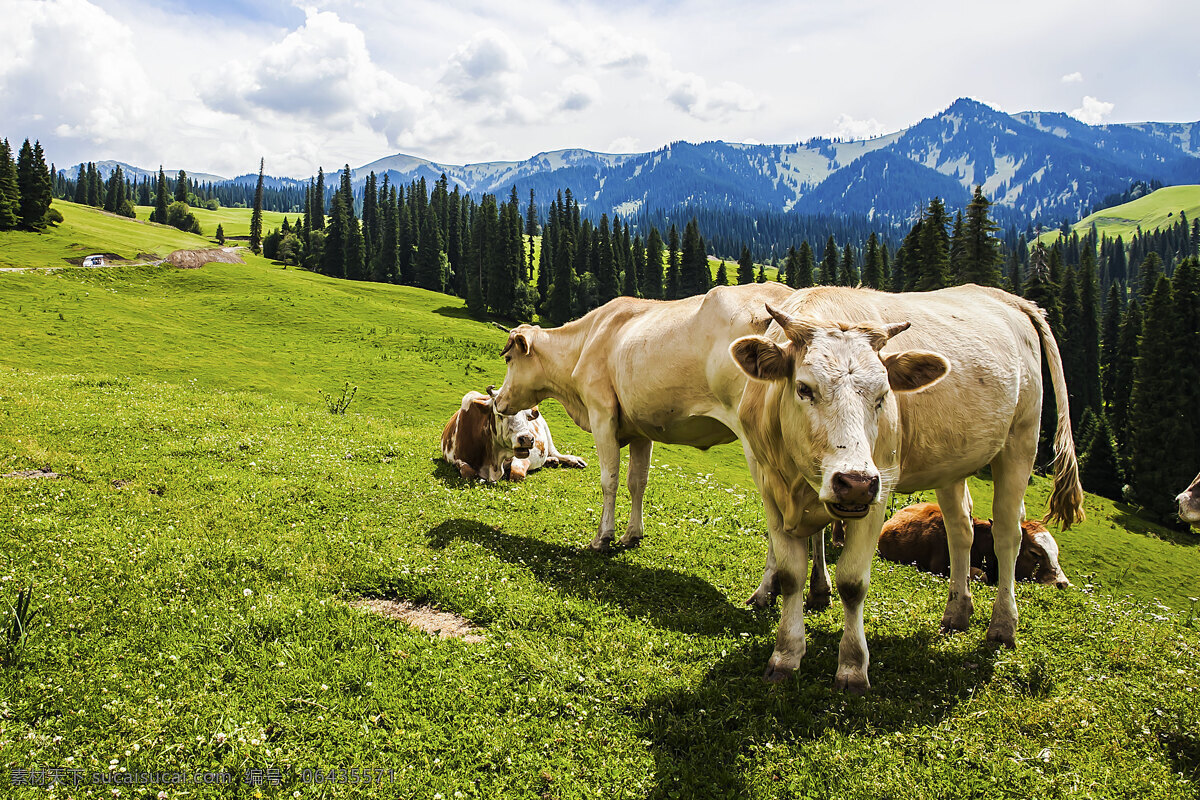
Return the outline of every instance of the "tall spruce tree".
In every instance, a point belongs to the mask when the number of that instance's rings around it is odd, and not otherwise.
[[[1144,258],[1139,267],[1137,281],[1137,293],[1142,302],[1146,303],[1156,287],[1158,277],[1163,274],[1163,261],[1157,252],[1151,250]]]
[[[594,245],[596,252],[597,267],[595,273],[599,303],[604,304],[615,298],[620,292],[615,264],[613,243],[607,214],[602,214],[599,227]]]
[[[34,148],[26,138],[19,153],[17,162],[18,206],[19,227],[27,231],[39,230],[45,227],[45,216],[51,204],[52,192],[48,170],[39,144]]]
[[[554,258],[554,279],[550,292],[549,315],[552,322],[556,325],[563,324],[571,319],[574,306],[575,272],[574,268],[575,252],[575,239],[573,226],[569,217],[570,213],[569,206],[563,208],[568,217],[566,220],[560,214],[560,223],[557,227]],[[661,260],[661,240],[659,254]]]
[[[1111,409],[1114,403],[1116,395],[1114,381],[1116,376],[1114,371],[1119,346],[1122,312],[1120,299],[1121,285],[1115,282],[1110,285],[1105,305],[1101,329],[1101,349],[1100,366],[1101,394],[1104,408]]]
[[[885,287],[886,279],[883,253],[876,233],[872,231],[868,239],[864,256],[862,279],[862,285],[876,289],[881,289]]]
[[[1120,452],[1128,452],[1130,442],[1131,398],[1136,364],[1143,327],[1143,316],[1140,303],[1135,299],[1129,306],[1122,322],[1116,356],[1110,367],[1112,374],[1113,397],[1109,407],[1109,418]]]
[[[180,202],[187,203],[190,186],[188,176],[184,170],[179,170],[177,176],[174,196],[175,202]]]
[[[1089,238],[1083,244],[1078,275],[1079,295],[1081,307],[1080,330],[1076,337],[1080,344],[1083,384],[1081,393],[1084,403],[1099,414],[1103,406],[1103,400],[1100,383],[1100,311],[1098,294],[1099,290],[1094,242]]]
[[[946,229],[947,221],[944,204],[939,197],[934,197],[927,208],[920,227],[919,256],[916,264],[917,278],[915,288],[919,291],[931,291],[949,286],[950,263],[949,254],[950,241]]]
[[[650,299],[662,299],[663,293],[664,266],[663,261],[663,241],[657,227],[652,226],[646,242],[646,264],[644,272],[641,276],[641,293],[643,297]]]
[[[10,146],[6,138],[0,144],[0,230],[12,230],[19,225],[20,197],[16,163],[14,162]]]
[[[715,286],[728,286],[729,282],[725,260],[721,259],[716,275],[715,282]]]
[[[323,230],[325,227],[325,185],[323,169],[319,166],[316,182],[314,199],[315,199],[312,216],[312,230]]]
[[[335,192],[331,202],[328,223],[325,228],[323,259],[321,266],[322,273],[331,277],[340,278],[347,277],[345,261],[346,243],[348,236],[350,213],[340,192]]]
[[[250,249],[255,254],[260,253],[262,248],[263,203],[264,187],[264,177],[265,159],[260,157],[260,165],[254,197],[252,214],[250,224]]]
[[[977,185],[966,213],[965,236],[961,282],[992,286],[999,286],[1001,282],[1000,266],[1001,262],[1000,243],[993,234],[1000,229],[992,220],[989,213],[991,204],[983,194],[981,186]]]
[[[801,243],[799,251],[799,267],[794,288],[807,288],[812,286],[815,267],[815,259],[813,251],[806,238]]]
[[[1176,443],[1171,460],[1175,468],[1172,486],[1186,486],[1191,477],[1188,473],[1200,462],[1200,421],[1197,417],[1197,411],[1200,407],[1200,263],[1194,255],[1183,259],[1176,268],[1172,278],[1172,292],[1174,301],[1176,390],[1178,415],[1183,421],[1177,433]]]
[[[1079,460],[1079,470],[1080,480],[1085,490],[1115,500],[1122,500],[1122,489],[1125,484],[1124,471],[1111,428],[1105,414],[1088,408],[1084,413],[1084,427],[1087,432],[1087,440],[1081,440],[1082,450]]]
[[[851,244],[847,243],[843,249],[838,272],[838,284],[842,286],[852,287],[857,285],[859,281],[858,276],[858,272],[855,263],[855,255],[854,250]]]
[[[665,292],[667,300],[675,300],[681,298],[679,235],[676,227],[673,223],[669,229],[668,244],[668,257]]]
[[[1178,442],[1179,431],[1191,421],[1184,416],[1177,376],[1175,339],[1177,331],[1170,280],[1160,274],[1146,307],[1143,333],[1135,366],[1130,421],[1130,470],[1134,495],[1138,502],[1161,520],[1167,520],[1174,512],[1173,492],[1164,488],[1176,485],[1174,464],[1163,455],[1173,452]]]
[[[839,261],[839,252],[833,236],[831,234],[827,240],[820,267],[820,275],[819,284],[830,286],[837,284],[837,280]]]
[[[153,221],[160,224],[167,224],[167,212],[170,201],[165,175],[162,167],[160,164],[156,187],[156,198]]]
[[[443,263],[445,257],[442,244],[440,229],[432,213],[425,213],[423,217],[415,259],[415,275],[416,285],[427,290],[441,292],[445,289]]]
[[[738,284],[748,284],[754,282],[754,269],[753,260],[748,245],[744,244],[741,251],[738,261],[738,267],[737,278]]]
[[[710,287],[711,279],[705,249],[700,235],[698,221],[693,217],[685,228],[682,246],[680,278],[680,294],[684,297],[706,293]]]

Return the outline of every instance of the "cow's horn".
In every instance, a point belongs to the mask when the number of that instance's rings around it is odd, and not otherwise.
[[[487,394],[494,400],[496,396],[496,390],[494,385],[488,385],[486,389]]]
[[[789,315],[776,309],[767,302],[765,306],[767,311],[781,327],[789,339],[805,346],[811,342],[814,327],[811,323]]]
[[[889,339],[906,330],[911,326],[911,322],[907,321],[901,321],[903,322],[889,323],[884,326],[884,330],[888,339]]]
[[[497,322],[492,321],[492,324],[499,329],[505,332],[505,333],[509,333],[511,330]]]

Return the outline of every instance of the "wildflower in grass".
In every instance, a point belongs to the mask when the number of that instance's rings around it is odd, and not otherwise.
[[[253,592],[251,589],[247,588],[243,590],[243,596],[248,597],[252,596]]]

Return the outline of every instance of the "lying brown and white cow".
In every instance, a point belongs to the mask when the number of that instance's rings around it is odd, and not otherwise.
[[[1198,475],[1187,488],[1175,498],[1178,505],[1178,515],[1183,521],[1200,528],[1200,475]]]
[[[899,468],[876,494],[868,512],[879,517],[880,526],[858,524],[842,509],[827,502],[824,515],[814,499],[825,499],[826,485],[805,466],[831,447],[846,448],[845,441],[818,442],[816,449],[788,425],[761,428],[766,435],[750,438],[764,486],[776,500],[766,506],[771,545],[763,581],[751,602],[769,604],[777,587],[784,597],[780,634],[767,676],[774,679],[796,668],[805,648],[802,623],[795,624],[806,577],[809,541],[835,516],[846,520],[847,542],[838,563],[837,580],[847,617],[846,630],[861,632],[861,605],[882,521],[882,502],[889,489],[904,492],[935,488],[949,538],[951,585],[942,628],[965,631],[974,607],[969,585],[972,505],[965,478],[989,463],[994,477],[993,528],[999,586],[986,638],[1013,647],[1017,623],[1014,577],[1024,514],[1023,498],[1036,454],[1042,402],[1041,358],[1046,358],[1058,407],[1053,486],[1047,515],[1067,527],[1083,518],[1082,495],[1071,433],[1061,355],[1041,311],[1030,302],[997,289],[968,285],[933,292],[892,295],[867,289],[820,287],[796,292],[775,315],[783,330],[771,329],[767,334],[793,366],[773,373],[778,393],[792,396],[800,418],[832,403],[830,389],[846,379],[835,371],[816,385],[797,359],[811,348],[811,331],[822,319],[882,326],[906,321],[912,326],[892,338],[880,352],[885,361],[906,359],[892,348],[929,348],[949,359],[949,375],[924,391],[899,396],[902,435],[893,456]],[[866,640],[860,638],[858,647],[840,652],[838,684],[854,689],[866,688]],[[829,594],[822,537],[814,542],[813,593]]]
[[[461,405],[444,428],[442,439],[443,457],[466,478],[478,477],[489,482],[496,482],[507,473],[512,480],[522,480],[527,473],[546,465],[555,466],[586,467],[586,462],[578,457],[559,453],[555,447],[547,424],[536,406],[510,415],[498,413],[494,403],[494,387],[489,386],[487,395],[472,391],[464,396]]]
[[[504,353],[508,372],[495,404],[501,412],[555,397],[581,427],[594,433],[601,469],[604,506],[593,549],[605,549],[615,532],[614,508],[621,446],[630,444],[629,488],[633,504],[624,544],[642,538],[641,506],[653,440],[705,447],[741,438],[751,471],[762,490],[759,471],[784,469],[783,494],[810,484],[820,489],[809,497],[812,515],[829,521],[835,513],[874,531],[870,549],[859,563],[868,567],[883,519],[878,497],[882,485],[893,480],[898,467],[899,421],[894,392],[917,390],[945,374],[946,360],[932,353],[901,353],[883,360],[878,350],[907,324],[846,326],[830,321],[811,325],[803,352],[794,352],[760,336],[744,335],[767,331],[773,313],[763,298],[788,297],[791,292],[775,284],[718,287],[706,295],[668,303],[620,298],[559,329],[547,330],[525,324],[511,331]],[[842,649],[849,667],[838,666],[839,686],[866,688],[865,664],[851,653],[865,654],[861,600],[856,606],[844,589],[848,620]],[[798,369],[828,403],[799,408],[791,383],[781,391],[776,384]],[[798,612],[787,589],[778,641],[803,640],[802,602]],[[750,449],[749,441],[783,442],[804,468],[782,467],[771,448]],[[763,489],[773,538],[781,516],[775,505],[792,510],[791,502]],[[852,566],[839,566],[839,580],[852,574]],[[768,675],[779,672],[774,657]],[[759,453],[770,460],[765,468]]]
[[[879,543],[879,557],[896,563],[912,565],[923,571],[948,577],[950,570],[950,558],[946,529],[940,508],[931,502],[904,507],[884,524]],[[1058,558],[1059,550],[1056,540],[1039,521],[1027,520],[1021,523],[1022,537],[1015,569],[1015,579],[1066,588],[1071,585],[1061,568]],[[984,579],[994,586],[998,580],[998,566],[995,559],[992,532],[992,521],[975,518],[973,522],[973,541],[971,549],[971,567],[981,571]]]

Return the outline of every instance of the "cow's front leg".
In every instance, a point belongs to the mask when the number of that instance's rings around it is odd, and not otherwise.
[[[630,442],[629,449],[630,454],[627,475],[627,487],[631,500],[631,510],[626,533],[619,543],[628,546],[636,545],[644,536],[643,515],[643,498],[649,475],[653,443],[648,439],[637,439]]]
[[[619,483],[620,447],[615,434],[615,427],[611,416],[602,418],[593,413],[591,421],[601,472],[601,484],[603,496],[601,517],[597,534],[588,547],[594,551],[599,552],[607,551],[615,531],[615,498]]]
[[[514,458],[510,463],[508,471],[510,479],[514,481],[523,481],[528,473],[530,465],[530,460]]]
[[[806,609],[813,611],[823,610],[830,605],[831,597],[831,584],[828,574],[825,547],[825,531],[822,529],[811,538],[812,566],[810,581],[806,601]]]
[[[774,651],[771,656],[764,675],[764,680],[773,683],[782,681],[796,670],[806,650],[806,641],[804,619],[804,591],[808,570],[808,538],[788,535],[772,529],[771,535],[776,561],[775,568],[781,600],[781,614]]]
[[[871,561],[878,543],[886,508],[884,503],[875,503],[864,519],[845,522],[846,542],[837,564],[836,577],[838,589],[844,610],[844,630],[839,649],[838,665],[835,680],[835,687],[857,694],[865,694],[870,687],[868,676],[869,657],[863,620],[865,600],[869,586]]]
[[[779,592],[776,561],[773,543],[772,531],[782,534],[783,526],[782,516],[775,505],[767,500],[763,487],[757,461],[747,441],[743,436],[742,443],[747,465],[763,500],[765,514],[768,530],[768,549],[762,577],[759,586],[751,596],[746,600],[746,604],[758,608],[768,608],[775,600]]]
[[[971,565],[970,561],[974,530],[972,514],[972,502],[965,481],[958,481],[948,486],[938,489],[936,493],[939,506],[941,510],[947,535],[947,542],[950,558],[950,590],[941,626],[942,633],[947,633],[967,630],[974,608],[969,578]]]

